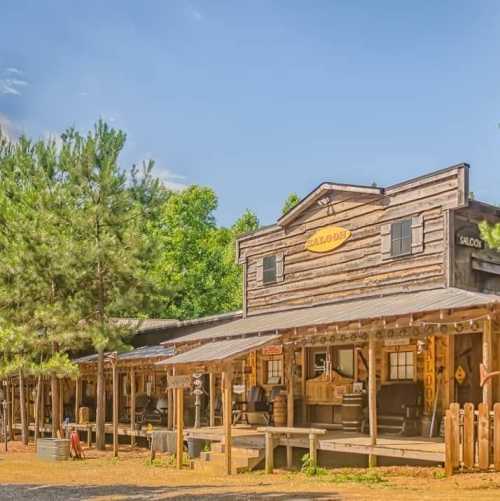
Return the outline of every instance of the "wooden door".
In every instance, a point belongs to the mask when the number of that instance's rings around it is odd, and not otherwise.
[[[478,405],[482,400],[482,391],[480,385],[480,373],[479,369],[482,358],[482,342],[480,334],[464,334],[455,336],[455,366],[454,381],[456,392],[456,401],[462,405],[468,402]]]

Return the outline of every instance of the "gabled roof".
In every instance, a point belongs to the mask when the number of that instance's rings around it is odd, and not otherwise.
[[[300,202],[278,219],[278,224],[281,226],[287,225],[299,216],[305,210],[332,192],[348,192],[372,195],[384,195],[384,189],[379,187],[372,186],[356,185],[338,183],[324,182],[303,198]]]

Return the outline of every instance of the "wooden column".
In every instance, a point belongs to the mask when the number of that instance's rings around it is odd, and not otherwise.
[[[266,474],[272,474],[274,466],[274,446],[273,435],[269,432],[265,432],[265,470]]]
[[[136,384],[135,371],[133,368],[130,372],[130,430],[131,436],[130,440],[131,442],[131,446],[135,446],[136,442],[135,432],[136,432],[135,422],[136,420]],[[170,419],[170,405],[168,411]]]
[[[171,388],[167,388],[167,403],[168,407],[167,412],[167,428],[171,431],[174,427],[174,412],[173,414],[174,406],[173,402],[174,400],[174,392]],[[167,381],[170,376],[171,376],[171,372],[169,369],[167,376]]]
[[[370,332],[369,339],[368,362],[368,389],[369,411],[369,420],[370,442],[371,446],[375,446],[377,442],[377,426],[376,393],[376,347],[375,334]],[[369,467],[376,466],[376,456],[369,454]]]
[[[306,402],[306,384],[308,372],[307,347],[302,347],[301,354],[302,369],[301,380],[302,402],[302,413],[301,411],[302,426],[309,422],[308,415],[308,408]]]
[[[63,433],[64,411],[64,381],[62,378],[58,380],[59,390],[59,431],[62,438],[64,437]]]
[[[209,374],[209,426],[214,428],[215,424],[215,406],[216,396],[215,375],[212,371]]]
[[[11,440],[14,440],[15,429],[14,427],[16,415],[15,402],[15,383],[13,380],[11,383],[11,408],[10,431]]]
[[[483,328],[482,343],[482,360],[487,372],[492,371],[492,321],[489,317],[488,319],[484,320]],[[488,405],[491,410],[492,406],[492,379],[490,378],[483,386],[483,403]]]
[[[79,422],[79,410],[81,402],[81,379],[77,376],[75,383],[75,417],[74,421],[77,425]]]
[[[118,458],[118,416],[119,412],[118,399],[119,395],[118,382],[117,361],[115,357],[112,363],[112,404],[113,410],[112,415],[113,437],[113,456]]]
[[[46,393],[46,382],[42,377],[41,393],[40,416],[40,436],[44,438],[45,428],[44,430],[45,424],[45,415]]]
[[[285,362],[287,363],[287,424],[288,427],[294,427],[294,382],[293,378],[294,370],[294,353],[293,349],[289,349],[285,358]],[[286,450],[286,454],[287,468],[292,468],[293,464],[293,447],[287,444]],[[287,438],[290,438],[290,435],[287,435]]]
[[[6,389],[7,410],[8,428],[8,433],[11,440],[13,439],[13,427],[12,429],[13,423],[12,411],[13,405],[12,395],[11,391],[12,385],[8,382]]]
[[[183,459],[183,449],[184,437],[183,433],[184,417],[184,388],[176,388],[176,399],[177,425],[176,423],[177,431],[176,458],[176,465],[178,469],[182,469]]]
[[[232,473],[232,462],[231,458],[232,440],[231,432],[232,424],[232,367],[228,365],[224,369],[223,373],[224,383],[223,415],[224,433],[225,440],[224,442],[225,464],[225,471],[228,476]]]
[[[23,444],[26,445],[28,444],[28,421],[26,399],[25,393],[25,389],[24,374],[21,368],[19,371],[19,395],[20,409],[22,440]]]
[[[57,438],[57,433],[59,429],[59,424],[60,420],[59,415],[59,384],[56,375],[51,375],[50,383],[51,385],[51,411],[52,433],[52,438]]]
[[[318,467],[317,466],[317,451],[318,441],[317,436],[315,433],[311,433],[310,435],[309,433],[309,449],[310,465],[314,468]]]
[[[35,444],[38,439],[40,434],[40,417],[42,389],[43,384],[43,380],[41,375],[37,376],[36,394],[34,408],[34,436]]]

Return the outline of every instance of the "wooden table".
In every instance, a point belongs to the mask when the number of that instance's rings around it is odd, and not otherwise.
[[[308,435],[309,439],[309,451],[310,463],[312,467],[317,467],[317,457],[318,435],[324,435],[327,429],[290,427],[259,427],[256,431],[265,433],[265,469],[266,473],[272,473],[274,466],[274,436],[279,435],[286,435],[287,437],[294,434],[303,435]],[[287,463],[288,468],[292,466]]]

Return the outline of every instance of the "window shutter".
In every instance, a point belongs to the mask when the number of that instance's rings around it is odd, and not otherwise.
[[[391,224],[383,224],[381,227],[381,255],[383,260],[391,258]]]
[[[284,280],[284,253],[280,253],[276,255],[276,282],[280,282]]]
[[[412,228],[411,226],[412,234],[412,254],[422,253],[424,249],[424,238],[423,217],[424,216],[421,215],[412,217]]]
[[[259,258],[257,261],[256,276],[257,286],[262,286],[263,284],[263,258]]]

